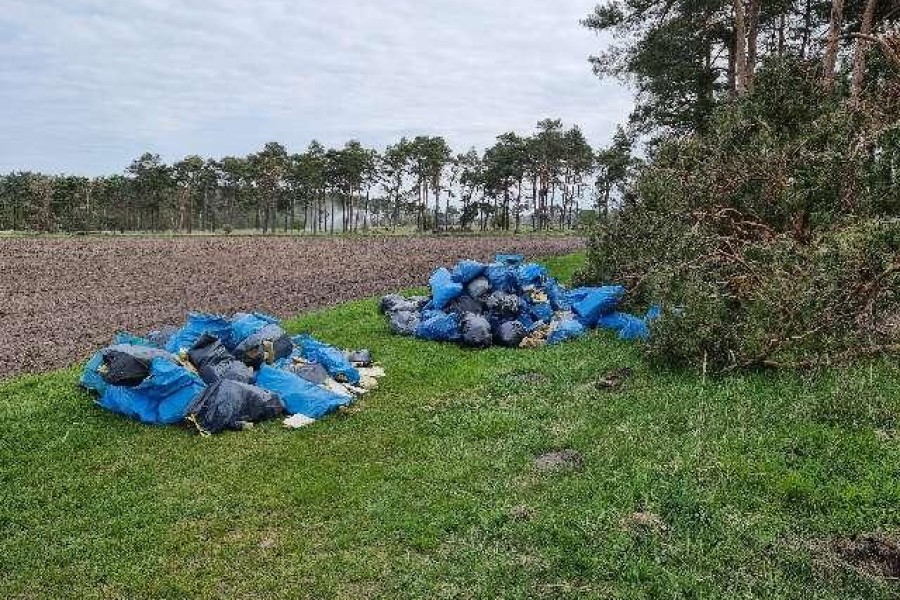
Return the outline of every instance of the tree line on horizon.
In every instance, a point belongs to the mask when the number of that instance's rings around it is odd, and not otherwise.
[[[280,142],[269,142],[257,153],[215,159],[192,155],[167,165],[158,154],[146,153],[134,160],[123,174],[95,177],[18,172],[0,175],[0,230],[51,232],[106,231],[186,232],[255,229],[265,233],[279,230],[324,233],[365,231],[375,227],[441,231],[453,229],[504,230],[567,228],[575,226],[586,199],[591,201],[590,210],[607,211],[616,186],[632,163],[632,141],[620,128],[610,147],[594,152],[577,125],[566,129],[560,119],[541,120],[532,136],[504,132],[481,154],[475,148],[455,155],[442,136],[406,137],[380,151],[352,139],[341,148],[326,148],[315,140],[301,153],[290,153]]]

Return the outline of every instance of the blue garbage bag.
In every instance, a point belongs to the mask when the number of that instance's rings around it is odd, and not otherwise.
[[[551,332],[547,339],[547,344],[554,344],[582,336],[586,332],[585,328],[578,320],[569,318],[558,322],[555,327]]]
[[[99,374],[99,369],[103,363],[103,351],[98,351],[92,356],[86,364],[81,376],[79,380],[79,384],[86,389],[94,391],[99,394],[103,394],[108,386],[107,381]]]
[[[603,286],[590,288],[579,288],[570,293],[570,298],[581,298],[572,303],[572,307],[582,324],[588,327],[595,327],[600,317],[614,310],[624,292],[624,288],[620,286]]]
[[[531,313],[534,319],[547,323],[549,323],[553,316],[554,312],[549,303],[543,302],[539,303],[535,303],[531,305]]]
[[[166,344],[166,350],[173,353],[177,353],[182,349],[190,349],[200,336],[206,333],[218,338],[229,348],[234,347],[230,340],[231,324],[230,320],[220,315],[200,313],[189,313],[187,323],[172,335]]]
[[[519,266],[517,270],[517,278],[519,286],[523,287],[531,285],[540,285],[547,276],[547,271],[543,266],[537,263],[526,263]]]
[[[518,285],[517,268],[495,263],[487,266],[485,270],[485,274],[493,291],[500,291],[506,293],[515,293]]]
[[[566,291],[558,282],[555,278],[548,277],[544,284],[544,289],[547,294],[550,304],[554,311],[567,311],[571,309],[571,305]]]
[[[453,280],[461,284],[465,285],[483,273],[485,269],[485,265],[480,262],[472,260],[460,260],[454,267],[452,271]]]
[[[174,355],[160,348],[150,345],[122,343],[117,340],[131,339],[135,337],[130,335],[122,336],[117,335],[114,339],[115,343],[95,353],[88,361],[79,380],[79,384],[86,389],[94,391],[99,395],[103,394],[110,385],[108,378],[118,375],[114,373],[107,373],[106,376],[101,375],[101,369],[104,365],[110,353],[123,353],[133,357],[149,367],[153,359],[160,358],[174,363],[178,361]]]
[[[432,293],[432,297],[431,304],[434,309],[441,310],[452,300],[461,295],[463,287],[461,283],[454,281],[450,271],[443,267],[434,271],[429,281]]]
[[[655,304],[650,307],[647,311],[644,317],[645,322],[649,323],[660,318],[662,314],[662,310],[660,306]]]
[[[439,312],[426,320],[423,312],[423,319],[418,326],[416,330],[416,337],[436,341],[456,341],[460,339],[460,318],[458,313],[443,313]]]
[[[159,348],[159,345],[147,338],[141,337],[126,331],[120,331],[114,336],[113,341],[114,344],[125,344],[155,348]]]
[[[162,358],[154,358],[151,363],[150,374],[145,380],[136,386],[125,387],[108,385],[97,402],[102,407],[148,424],[169,424],[178,422],[186,416],[188,408],[194,400],[206,387],[200,377],[180,365]]]
[[[649,329],[644,319],[628,313],[618,312],[613,312],[598,318],[597,326],[612,330],[617,332],[619,339],[628,340],[647,339],[649,336]]]
[[[343,380],[354,385],[360,382],[360,373],[349,361],[343,352],[332,346],[316,339],[309,335],[304,334],[293,337],[292,341],[296,346],[296,350],[304,359],[321,364],[334,379]]]
[[[495,262],[503,264],[507,266],[516,266],[523,262],[524,258],[521,254],[505,254],[501,253],[495,255]]]
[[[260,368],[255,385],[277,395],[287,412],[291,414],[302,414],[313,419],[317,419],[335,410],[352,402],[352,397],[338,394],[320,386],[293,373],[263,364]]]
[[[532,317],[530,309],[528,310],[521,310],[516,318],[524,327],[527,332],[530,332],[537,327],[541,325],[541,322],[536,320]]]
[[[279,325],[279,320],[274,317],[261,313],[237,313],[232,317],[230,325],[230,332],[226,340],[221,340],[231,352],[232,350],[245,339],[258,332],[268,325]]]

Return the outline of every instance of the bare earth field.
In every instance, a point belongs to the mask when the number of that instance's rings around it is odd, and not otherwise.
[[[286,318],[299,312],[402,288],[423,285],[433,267],[463,258],[490,259],[495,252],[516,252],[531,256],[563,254],[582,249],[582,239],[553,237],[503,237],[267,238],[247,237],[111,238],[0,238],[0,377],[25,372],[40,372],[66,366],[85,358],[93,350],[107,343],[118,329],[141,333],[168,324],[181,324],[187,311],[231,312],[253,309]]]

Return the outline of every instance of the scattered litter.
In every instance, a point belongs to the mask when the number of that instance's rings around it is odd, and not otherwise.
[[[298,413],[288,417],[283,420],[283,426],[287,428],[297,429],[314,423],[317,420],[302,414]]]
[[[229,317],[191,312],[184,327],[162,329],[143,338],[126,333],[117,334],[112,345],[97,352],[87,363],[80,379],[80,385],[97,394],[97,403],[108,410],[151,424],[171,424],[188,420],[204,435],[230,430],[247,430],[255,423],[286,413],[285,427],[300,427],[352,403],[357,396],[377,387],[379,378],[385,375],[384,369],[373,363],[371,352],[365,349],[345,352],[307,335],[289,337],[276,318],[259,313],[239,313]]]
[[[492,345],[529,348],[558,343],[582,336],[587,329],[601,327],[615,331],[623,340],[636,340],[649,338],[649,323],[660,315],[659,307],[652,307],[643,318],[616,310],[624,293],[623,286],[580,287],[568,291],[548,274],[544,266],[535,262],[525,263],[520,255],[497,254],[493,263],[485,264],[471,260],[461,260],[451,269],[441,267],[435,270],[429,280],[431,296],[404,297],[398,294],[388,294],[381,299],[380,311],[388,317],[390,330],[396,334],[436,341],[449,341],[473,348],[486,348]]]

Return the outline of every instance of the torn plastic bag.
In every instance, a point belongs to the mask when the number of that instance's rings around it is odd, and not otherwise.
[[[351,351],[346,354],[347,358],[351,365],[357,368],[362,367],[368,367],[372,365],[373,361],[371,352],[367,349],[361,349],[359,350]]]
[[[484,305],[480,302],[467,294],[462,294],[462,295],[450,302],[445,310],[462,314],[468,313],[481,314],[484,310]]]
[[[519,313],[521,304],[519,297],[514,294],[505,293],[501,291],[494,291],[486,298],[485,303],[488,310],[499,315],[515,316]]]
[[[184,367],[163,358],[154,358],[151,362],[149,376],[136,386],[130,387],[109,385],[96,403],[109,410],[149,424],[170,424],[180,421],[186,416],[188,408],[193,401],[206,387],[199,377]]]
[[[617,332],[619,339],[628,340],[647,339],[649,336],[649,329],[645,321],[637,316],[621,312],[614,312],[609,314],[601,316],[596,325]]]
[[[229,350],[234,351],[235,347],[243,341],[270,325],[280,325],[279,320],[269,315],[253,312],[255,313],[236,313],[231,319],[230,334],[224,338],[220,338],[223,343]]]
[[[499,324],[494,333],[494,340],[497,344],[508,347],[517,347],[524,338],[526,334],[526,330],[523,324],[517,320],[505,321]]]
[[[165,349],[176,354],[181,350],[186,350],[193,346],[197,339],[205,333],[215,336],[228,346],[231,332],[231,322],[223,316],[203,313],[189,313],[187,323],[170,337],[166,344]]]
[[[318,363],[299,363],[287,367],[287,370],[315,384],[320,385],[326,382],[330,377],[326,369]]]
[[[164,350],[146,346],[127,344],[114,344],[95,353],[86,365],[79,381],[80,385],[99,394],[103,394],[112,380],[120,384],[130,379],[135,386],[149,374],[150,364],[153,358],[160,358],[176,364],[178,358]],[[120,366],[125,366],[118,360],[113,373],[109,372],[110,367],[107,363],[106,355],[110,353],[123,353],[137,360],[140,364],[133,364],[132,367],[138,369],[140,373],[135,372],[130,375],[125,371],[119,371]]]
[[[459,324],[460,322],[459,315],[455,313],[445,313],[439,312],[432,317],[426,320],[420,322],[416,330],[416,337],[436,341],[456,341],[460,339]]]
[[[290,356],[293,349],[293,344],[290,338],[278,324],[266,324],[260,329],[240,341],[233,349],[234,356],[246,364],[255,368],[264,362],[272,363],[277,360]]]
[[[162,348],[162,346],[154,342],[147,337],[138,336],[126,331],[120,331],[113,337],[113,344],[125,344],[135,346],[142,346],[154,348]]]
[[[225,429],[240,430],[243,422],[257,422],[269,419],[281,414],[284,410],[281,402],[275,394],[262,388],[234,380],[220,379],[211,384],[192,402],[187,411],[188,415],[202,432],[217,433]]]
[[[297,347],[299,354],[308,361],[316,362],[322,365],[332,377],[339,381],[357,384],[360,378],[359,372],[351,364],[343,352],[308,335],[303,334],[292,338],[293,342]]]
[[[467,284],[483,273],[485,269],[485,265],[480,262],[472,260],[460,260],[454,267],[451,274],[455,281],[464,285]]]
[[[468,295],[474,298],[481,298],[490,292],[491,283],[485,276],[481,275],[471,280],[466,286],[465,290]]]
[[[248,383],[253,381],[253,373],[252,369],[233,356],[219,339],[207,334],[203,334],[187,353],[191,362],[197,369],[204,382],[210,384],[219,379],[224,379]]]
[[[170,339],[179,331],[179,328],[174,326],[169,325],[163,327],[158,330],[151,331],[147,334],[146,339],[155,346],[162,348],[166,348]]]
[[[625,290],[622,286],[603,286],[591,288],[580,288],[571,292],[570,297],[582,296],[580,300],[573,302],[572,309],[578,316],[583,325],[590,327],[596,326],[600,316],[613,312]]]
[[[526,263],[520,265],[517,270],[517,279],[520,287],[533,286],[542,284],[547,275],[546,269],[541,265],[537,263]]]
[[[452,277],[450,271],[442,267],[434,271],[429,281],[429,283],[432,293],[431,303],[434,309],[441,310],[452,300],[457,297],[462,293],[462,284],[455,282]]]
[[[480,315],[469,313],[463,315],[461,319],[461,340],[464,345],[475,348],[485,348],[490,346],[492,342],[492,335],[491,326],[487,319]]]
[[[552,330],[547,339],[547,344],[554,344],[582,336],[586,332],[585,328],[580,322],[572,318],[555,322],[555,326]]]
[[[485,273],[492,289],[496,292],[515,293],[518,283],[516,268],[500,264],[491,264],[486,267]]]
[[[280,399],[287,413],[292,414],[302,414],[313,419],[317,419],[335,410],[352,402],[352,397],[340,395],[328,390],[287,371],[280,370],[268,365],[262,365],[257,377],[257,385],[277,395]]]
[[[392,333],[400,335],[410,336],[414,335],[420,322],[420,315],[418,312],[406,311],[399,311],[392,314],[390,320],[389,327]]]

